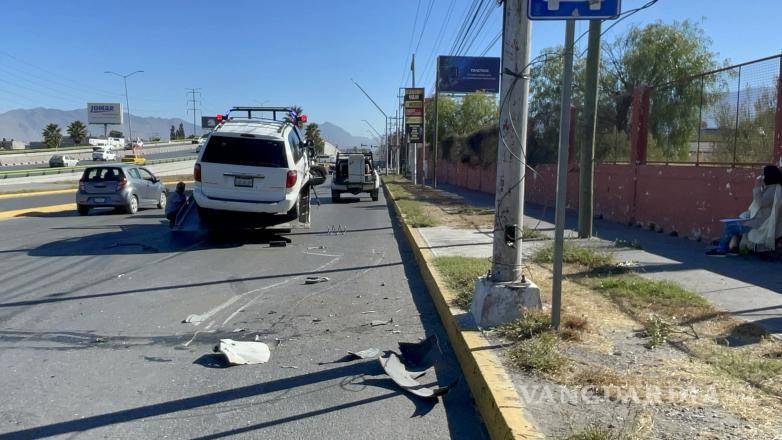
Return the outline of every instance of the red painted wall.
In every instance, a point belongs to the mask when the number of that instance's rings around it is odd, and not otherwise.
[[[676,231],[683,236],[711,239],[719,236],[722,230],[721,218],[734,217],[747,208],[751,200],[751,190],[761,169],[720,167],[656,165],[598,164],[595,174],[595,215],[601,215],[606,219],[622,222],[634,221],[648,227],[650,223],[663,228],[664,232]],[[440,160],[438,164],[438,181],[493,194],[495,186],[495,168],[455,164]],[[536,173],[528,170],[525,179],[525,193],[528,201],[553,207],[556,183],[556,165],[546,164],[536,166]],[[578,171],[571,169],[568,175],[567,207],[571,209],[578,209]]]

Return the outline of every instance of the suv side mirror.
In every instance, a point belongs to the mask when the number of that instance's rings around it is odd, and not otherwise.
[[[325,181],[328,173],[325,167],[321,165],[313,165],[310,169],[310,182],[312,186],[322,185]]]

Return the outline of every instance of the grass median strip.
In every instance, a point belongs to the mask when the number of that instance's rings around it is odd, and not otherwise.
[[[455,305],[466,310],[468,310],[474,294],[475,283],[478,277],[486,275],[492,264],[486,259],[455,256],[442,256],[433,258],[434,265],[443,277],[449,289],[453,291],[456,295]]]

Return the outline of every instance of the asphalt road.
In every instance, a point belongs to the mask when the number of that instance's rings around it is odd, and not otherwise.
[[[145,157],[149,160],[154,160],[176,158],[194,155],[196,146],[194,144],[192,149],[178,151],[158,153],[155,152],[154,148],[150,149],[145,152]],[[44,168],[48,169],[49,167],[40,164],[38,165],[26,165],[4,166],[0,166],[0,171],[28,170]],[[83,166],[97,164],[103,164],[108,163],[103,161],[82,160],[78,162],[78,166]]]
[[[448,384],[462,376],[412,256],[381,195],[381,201],[331,204],[324,186],[321,207],[313,207],[312,229],[286,235],[292,242],[286,247],[270,247],[268,235],[257,233],[194,234],[172,237],[159,210],[142,211],[134,216],[104,212],[80,218],[75,212],[40,214],[0,221],[0,371],[0,384],[6,397],[0,401],[0,438],[252,438],[309,439],[382,438],[399,439],[487,438],[464,379],[436,403],[406,395],[385,375],[377,360],[334,363],[349,351],[374,347],[382,350],[397,349],[398,341],[415,341],[432,333],[439,336],[443,359],[420,380]],[[272,347],[269,363],[224,368],[211,348],[222,338],[253,341],[257,338]],[[304,285],[304,278],[313,273],[331,278],[323,284]],[[200,324],[182,323],[189,315],[200,315]],[[368,322],[394,318],[390,324],[373,327]],[[343,234],[328,234],[329,226],[348,230]]]

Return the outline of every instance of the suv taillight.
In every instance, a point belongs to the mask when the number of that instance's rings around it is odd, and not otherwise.
[[[78,185],[79,191],[83,191],[82,192],[86,191],[86,183],[83,179],[81,180],[80,180]]]
[[[194,167],[194,180],[197,182],[201,182],[201,167],[200,163],[196,163]]]
[[[296,170],[290,170],[287,172],[286,183],[286,188],[291,188],[296,184],[298,175]]]

